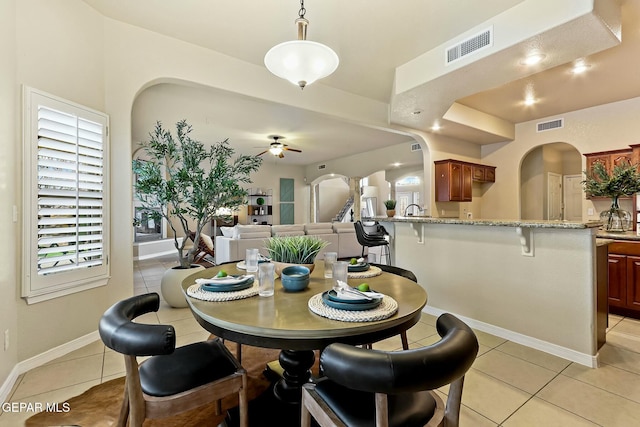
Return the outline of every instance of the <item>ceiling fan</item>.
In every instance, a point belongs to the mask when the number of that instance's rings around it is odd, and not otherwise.
[[[278,141],[286,138],[281,136],[276,135],[272,135],[268,138],[275,140],[270,145],[268,149],[256,155],[260,156],[268,152],[275,156],[279,158],[284,158],[284,151],[303,152],[298,149],[290,148],[285,144]]]

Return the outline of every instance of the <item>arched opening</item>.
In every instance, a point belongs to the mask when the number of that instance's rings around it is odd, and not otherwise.
[[[568,143],[557,142],[538,146],[527,153],[523,158],[520,169],[520,218],[528,220],[561,220],[582,221],[582,158],[577,149]]]

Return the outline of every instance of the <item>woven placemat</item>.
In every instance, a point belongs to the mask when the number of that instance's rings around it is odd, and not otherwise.
[[[187,290],[187,295],[200,300],[216,302],[229,301],[247,298],[254,296],[258,294],[258,281],[255,280],[252,287],[238,291],[222,292],[216,292],[206,291],[201,288],[201,285],[197,284],[191,285]]]
[[[379,275],[383,272],[382,271],[379,267],[375,266],[370,266],[368,270],[360,272],[348,272],[348,278],[355,278],[357,279],[374,277]]]
[[[315,295],[309,299],[308,304],[309,309],[314,313],[333,320],[337,320],[349,322],[361,322],[383,320],[393,315],[398,310],[398,304],[392,297],[385,295],[380,305],[373,309],[360,311],[354,311],[338,309],[327,306],[323,301],[321,293]]]

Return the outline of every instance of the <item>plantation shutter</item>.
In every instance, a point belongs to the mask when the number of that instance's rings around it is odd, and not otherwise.
[[[32,116],[31,131],[35,140],[31,148],[32,174],[31,186],[36,197],[31,199],[32,229],[28,279],[30,284],[25,296],[30,296],[49,293],[78,286],[83,287],[96,278],[107,278],[106,226],[107,222],[105,166],[106,156],[106,116],[55,100],[33,94],[30,106]]]

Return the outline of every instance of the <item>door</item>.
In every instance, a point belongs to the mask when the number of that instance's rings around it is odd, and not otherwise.
[[[563,218],[564,220],[573,221],[582,221],[582,175],[563,175],[563,199],[564,203]]]
[[[548,174],[548,181],[547,214],[547,220],[562,220],[562,175],[550,172]]]
[[[627,256],[626,300],[626,307],[636,310],[640,309],[640,257],[636,256]]]
[[[610,254],[608,256],[608,300],[610,306],[620,307],[624,307],[626,302],[627,274],[627,259],[626,255]]]

